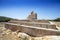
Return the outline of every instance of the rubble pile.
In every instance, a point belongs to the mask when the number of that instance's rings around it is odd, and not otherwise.
[[[14,32],[10,30],[3,27],[0,27],[0,40],[60,40],[60,36],[48,36],[36,37],[32,37],[28,35],[25,33],[20,32],[16,31],[14,31]]]

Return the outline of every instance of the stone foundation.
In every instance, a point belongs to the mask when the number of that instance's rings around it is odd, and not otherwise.
[[[56,30],[50,30],[44,29],[37,27],[38,28],[34,27],[32,27],[20,25],[15,24],[17,25],[13,24],[5,24],[5,28],[10,29],[13,31],[15,31],[20,30],[18,31],[26,33],[32,36],[38,36],[51,35],[60,35],[60,31]]]

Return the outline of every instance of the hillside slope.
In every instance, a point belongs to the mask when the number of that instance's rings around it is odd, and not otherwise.
[[[11,20],[12,18],[1,16],[0,17],[0,22],[7,22]]]

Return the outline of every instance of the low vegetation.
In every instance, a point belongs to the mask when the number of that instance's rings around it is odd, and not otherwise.
[[[1,16],[0,17],[0,22],[7,22],[11,20],[12,20],[12,18]],[[57,18],[53,20],[48,20],[51,21],[55,21],[60,22],[60,18]]]
[[[12,18],[1,16],[0,17],[0,22],[7,22],[11,20]]]
[[[57,18],[53,20],[49,20],[49,21],[53,21],[60,22],[60,18]]]
[[[60,21],[60,18],[57,18],[53,21]]]

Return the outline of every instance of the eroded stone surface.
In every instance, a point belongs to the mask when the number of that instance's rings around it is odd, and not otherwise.
[[[15,31],[15,32],[12,31],[8,29],[6,29],[3,27],[1,27],[0,30],[1,31],[0,36],[0,40],[60,40],[60,36],[50,36],[52,35],[48,36],[49,35],[45,36],[37,37],[32,37],[28,35],[25,33]],[[3,30],[2,31],[2,29],[3,29]]]

